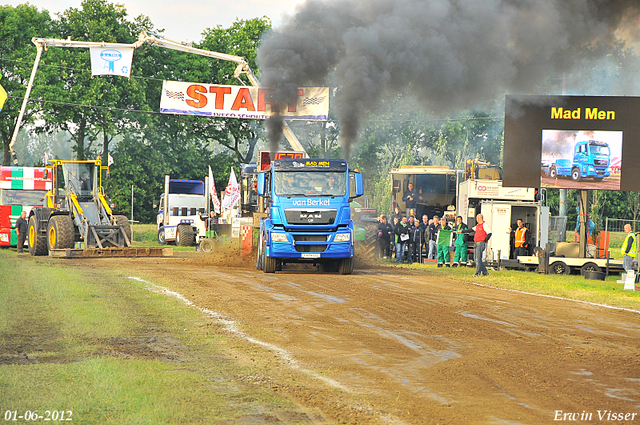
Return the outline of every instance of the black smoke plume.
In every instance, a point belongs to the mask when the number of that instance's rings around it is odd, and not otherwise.
[[[333,84],[337,87],[335,107],[340,126],[343,155],[348,158],[351,147],[367,114],[376,108],[386,95],[399,91],[412,93],[425,109],[438,115],[469,109],[508,94],[533,94],[544,82],[570,72],[587,51],[605,58],[607,50],[584,48],[611,44],[624,37],[629,43],[638,39],[640,1],[632,0],[328,0],[324,1],[308,0],[282,26],[266,37],[258,53],[263,86],[275,89],[274,97],[283,103],[294,97],[297,86]],[[281,136],[274,133],[272,143],[277,143]]]

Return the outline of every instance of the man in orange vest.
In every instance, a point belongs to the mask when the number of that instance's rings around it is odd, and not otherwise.
[[[514,255],[517,259],[517,256],[525,256],[529,254],[530,237],[530,233],[529,229],[525,227],[522,220],[518,218],[517,223],[517,228],[515,231],[515,248]]]

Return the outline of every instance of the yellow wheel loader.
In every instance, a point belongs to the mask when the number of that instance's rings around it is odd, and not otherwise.
[[[53,178],[52,190],[47,192],[43,200],[43,208],[33,209],[29,218],[28,242],[30,255],[45,255],[53,251],[75,248],[77,242],[84,243],[83,248],[95,248],[102,249],[131,247],[131,229],[129,221],[125,215],[115,215],[105,197],[102,185],[102,170],[106,169],[99,158],[95,160],[72,161],[52,160],[44,173],[50,173]]]

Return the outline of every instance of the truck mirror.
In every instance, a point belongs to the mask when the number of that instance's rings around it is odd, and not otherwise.
[[[258,172],[257,187],[257,193],[260,197],[265,195],[265,174],[264,172],[260,172],[259,174]]]
[[[349,190],[350,199],[354,199],[363,195],[363,181],[361,173],[356,172],[354,173],[350,173],[350,192]]]

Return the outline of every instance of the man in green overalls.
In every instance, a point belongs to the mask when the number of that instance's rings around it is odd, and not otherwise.
[[[458,216],[456,219],[456,223],[454,227],[454,231],[456,232],[455,247],[454,262],[453,267],[462,266],[466,266],[467,260],[467,249],[466,234],[461,232],[469,227],[464,223],[462,221],[462,217]]]

